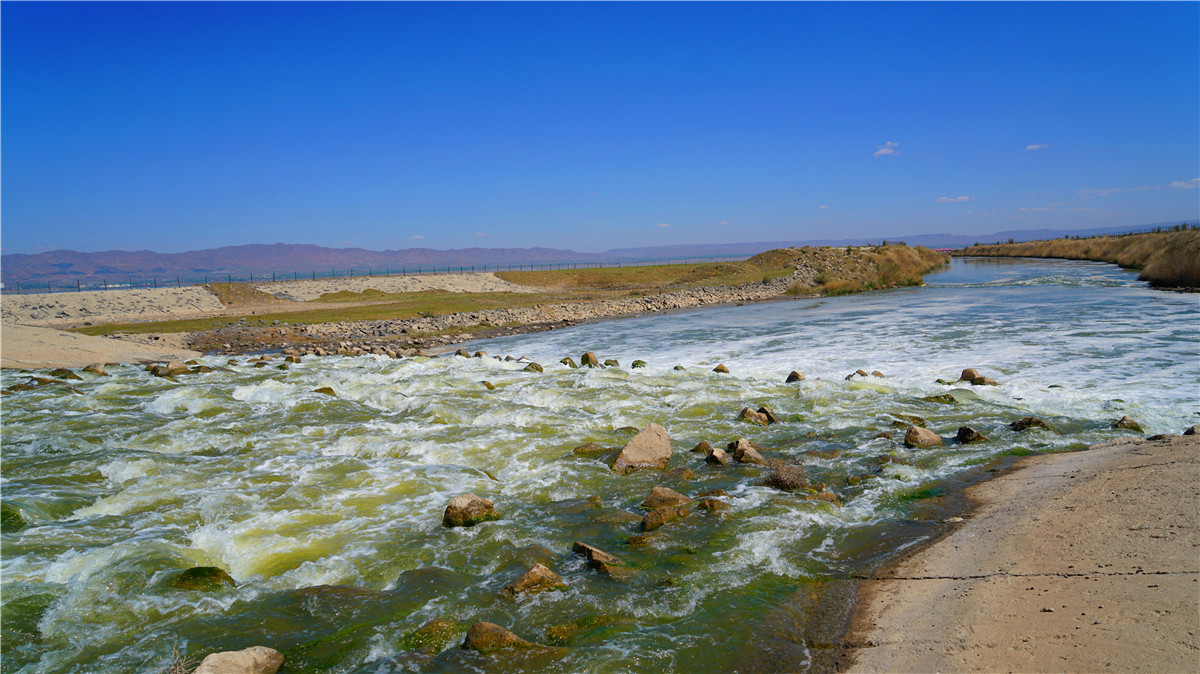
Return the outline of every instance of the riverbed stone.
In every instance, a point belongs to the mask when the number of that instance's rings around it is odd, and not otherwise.
[[[729,510],[731,507],[727,502],[711,497],[705,497],[697,500],[697,507],[701,510],[711,513],[717,513]]]
[[[575,369],[579,367],[575,361],[570,357],[565,357],[559,361],[560,363],[565,365],[572,369]]]
[[[537,648],[538,644],[527,641],[505,628],[490,622],[477,622],[469,628],[461,648],[465,650],[470,650],[485,653],[497,650],[510,648],[521,649]]]
[[[638,369],[647,367],[647,363],[642,360],[634,360],[631,365],[631,368]]]
[[[988,377],[984,376],[980,376],[970,380],[971,385],[976,386],[998,386],[998,382]]]
[[[471,356],[470,352],[464,348],[459,348],[455,353],[456,356],[467,358],[470,358]]]
[[[748,407],[744,407],[738,415],[738,420],[756,424],[766,426],[770,423],[767,416],[756,411]]]
[[[613,367],[615,368],[620,366],[618,360],[614,359],[607,359],[603,362],[605,367]]]
[[[758,450],[761,449],[745,438],[741,438],[732,442],[727,446],[727,450],[738,463],[748,463],[764,465],[768,463]]]
[[[981,376],[979,372],[976,368],[967,368],[962,371],[960,376],[959,381],[967,381],[969,382]]]
[[[50,376],[67,380],[83,380],[83,378],[69,369],[65,368],[58,368],[51,371]]]
[[[706,463],[717,465],[726,465],[732,461],[732,457],[723,449],[710,447],[708,453],[705,458]]]
[[[804,466],[794,464],[779,464],[762,481],[763,486],[775,488],[787,492],[793,492],[810,487]]]
[[[640,523],[641,530],[646,532],[655,530],[670,522],[683,517],[689,513],[689,509],[685,506],[663,506],[654,509],[647,513]]]
[[[100,376],[110,376],[103,363],[93,363],[84,367],[82,371],[91,373]]]
[[[706,440],[702,440],[690,450],[692,454],[693,453],[708,454],[712,449],[712,445]]]
[[[649,509],[653,509],[665,506],[672,506],[692,502],[691,498],[667,487],[655,486],[640,506]]]
[[[545,372],[541,365],[535,362],[530,362],[524,369],[523,371],[540,373]]]
[[[636,435],[623,447],[612,465],[612,471],[623,476],[637,470],[646,468],[660,470],[666,467],[672,454],[672,450],[669,436],[665,428],[652,422]]]
[[[765,416],[769,424],[781,423],[781,419],[768,407],[764,405],[759,407],[757,411],[758,414]]]
[[[1010,424],[1010,428],[1017,431],[1023,431],[1032,428],[1044,428],[1048,430],[1054,429],[1045,421],[1037,417],[1028,416]]]
[[[572,451],[574,454],[587,456],[601,454],[602,454],[611,450],[594,442],[588,442],[574,448]]]
[[[321,387],[313,390],[314,393],[319,393],[335,397],[337,397],[336,393],[331,387],[325,386],[327,387]]]
[[[485,380],[480,383],[488,390],[495,390],[496,386],[492,382]]]
[[[726,373],[726,374],[730,372],[729,368],[723,364],[719,364],[711,370],[716,373]]]
[[[909,427],[905,435],[904,444],[909,447],[924,448],[939,446],[943,444],[940,436],[927,429],[915,425]]]
[[[802,373],[798,371],[791,371],[787,377],[785,383],[791,383],[805,380],[806,376]]]
[[[479,497],[473,494],[468,493],[456,496],[446,507],[443,518],[443,526],[448,528],[459,527],[469,527],[482,522],[498,519],[499,515],[496,511],[492,500]]]
[[[264,646],[255,646],[239,651],[230,651],[214,653],[205,657],[193,674],[275,674],[283,664],[284,658],[280,651]]]
[[[580,359],[580,364],[585,367],[594,368],[601,367],[600,361],[594,352],[585,352]]]
[[[218,567],[208,566],[200,566],[187,569],[178,574],[171,583],[174,588],[185,590],[212,591],[227,587],[236,587],[236,582],[226,571]]]
[[[509,596],[525,593],[534,593],[561,589],[567,587],[562,578],[548,567],[540,563],[535,563],[526,573],[503,589],[503,593]]]
[[[415,651],[432,655],[441,652],[453,639],[456,633],[461,629],[457,621],[446,619],[433,619],[406,635],[401,641],[401,648],[406,651]]]
[[[572,551],[585,557],[588,566],[594,568],[598,568],[602,565],[606,565],[612,567],[626,566],[626,563],[621,559],[596,547],[582,542],[576,541],[572,547]]]
[[[956,436],[956,440],[962,444],[969,444],[987,441],[987,437],[975,429],[968,426],[963,426],[958,429]]]
[[[1132,430],[1141,433],[1143,430],[1139,423],[1127,415],[1114,423],[1113,428],[1116,429],[1121,429]]]

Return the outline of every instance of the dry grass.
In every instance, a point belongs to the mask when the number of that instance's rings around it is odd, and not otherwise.
[[[1063,239],[1005,244],[979,245],[966,248],[955,254],[978,256],[1007,256],[1087,260],[1109,262],[1127,268],[1144,270],[1139,277],[1157,287],[1182,288],[1200,288],[1200,229],[1179,230],[1119,236],[1109,236],[1080,239]]]

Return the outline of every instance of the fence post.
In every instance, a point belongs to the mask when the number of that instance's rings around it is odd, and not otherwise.
[[[155,289],[157,289],[157,277],[153,277],[153,284]]]
[[[228,283],[232,283],[231,276],[231,274],[227,274],[227,281]]]
[[[106,290],[107,290],[107,285],[106,280],[102,279],[103,289]]]
[[[181,278],[177,277],[177,287],[181,287],[181,284],[180,279]]]
[[[48,293],[51,294],[52,294],[52,288],[50,283],[48,281]]]
[[[273,271],[272,276],[272,282],[274,283],[276,280],[276,275]]]
[[[77,278],[77,292],[80,292],[81,290],[80,282]]]

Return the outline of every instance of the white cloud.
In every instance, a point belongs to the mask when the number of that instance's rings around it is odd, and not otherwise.
[[[1194,178],[1189,181],[1173,181],[1169,186],[1175,189],[1194,189],[1200,186],[1200,178]]]
[[[950,197],[943,197],[938,197],[937,202],[942,203],[957,203],[969,201],[974,199],[975,197],[968,196]]]
[[[592,223],[590,223],[586,226],[593,227],[597,227],[598,225],[597,221]]]
[[[731,224],[731,222],[727,220],[723,220],[718,223],[718,225],[722,226],[726,226]]]
[[[413,235],[408,238],[411,240],[423,240],[425,237],[422,235],[416,234],[418,235]]]
[[[472,235],[474,237],[486,237],[489,235],[486,233],[481,232],[477,232]]]
[[[660,228],[670,228],[671,226],[670,224],[666,223],[660,223],[656,225],[656,226]]]
[[[1028,144],[1024,149],[1024,151],[1034,151],[1044,149],[1050,146],[1048,144]]]
[[[877,157],[885,155],[895,155],[900,153],[895,149],[900,145],[896,142],[887,141],[883,146],[877,146],[877,150],[873,155]]]
[[[819,209],[824,210],[828,209],[831,207],[827,204],[823,204],[819,206]]]
[[[1114,188],[1084,189],[1079,192],[1082,195],[1108,196],[1115,193],[1155,190],[1162,189],[1162,186],[1150,186],[1146,185],[1129,188]]]

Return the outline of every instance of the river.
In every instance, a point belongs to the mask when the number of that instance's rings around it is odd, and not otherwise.
[[[831,298],[810,298],[637,317],[473,343],[467,349],[534,359],[545,373],[524,372],[525,363],[484,358],[313,357],[286,370],[218,356],[201,359],[216,371],[168,381],[129,365],[74,383],[80,394],[48,386],[3,397],[2,664],[11,672],[165,672],[175,651],[196,660],[209,652],[263,644],[285,652],[284,672],[496,671],[607,672],[803,671],[818,660],[805,630],[824,585],[854,575],[943,525],[948,487],[1027,453],[1077,450],[1124,434],[1112,422],[1128,414],[1149,434],[1178,433],[1200,420],[1200,296],[1150,290],[1131,273],[1099,262],[959,258],[920,287]],[[743,436],[766,448],[765,456],[805,465],[809,480],[837,494],[840,504],[759,485],[768,469],[751,464],[711,465],[689,450],[703,439],[718,447]],[[617,476],[600,458],[571,452],[586,441],[617,448],[651,421],[667,428],[673,444],[672,471]],[[659,484],[692,496],[715,490],[726,510],[697,510],[633,543],[647,493]],[[497,623],[532,641],[557,647],[516,658],[485,656],[454,648],[476,620]],[[441,527],[442,510],[455,495],[469,492],[494,500],[501,519],[468,528]],[[538,561],[564,577],[564,590],[509,598],[500,591]],[[570,550],[579,540],[622,557],[637,573],[624,581],[600,575]],[[177,589],[178,573],[196,566],[220,566],[237,582],[205,590]],[[915,416],[946,441],[934,449],[908,449],[898,442]],[[445,650],[420,651],[413,632],[433,619],[444,621]],[[736,420],[742,407],[771,407],[782,422],[763,427]],[[558,361],[590,350],[620,367],[571,369]],[[966,366],[977,368],[999,386],[952,383]],[[963,424],[983,432],[988,441],[961,446],[953,438]],[[1043,418],[1053,429],[1013,430],[1007,425],[1027,415]],[[3,387],[24,381],[25,374],[3,371]],[[792,369],[807,375],[803,382],[784,383]],[[857,369],[886,375],[845,378]]]

